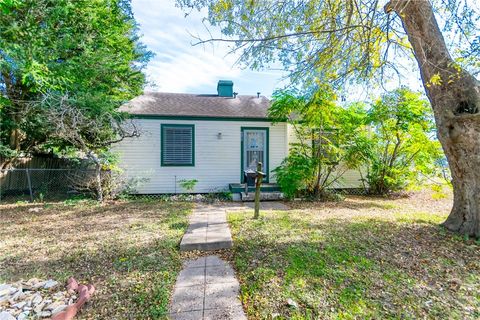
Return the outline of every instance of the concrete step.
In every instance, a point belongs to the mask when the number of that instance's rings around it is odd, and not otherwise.
[[[281,191],[280,187],[275,183],[262,183],[261,186],[261,192],[268,192]],[[230,183],[229,186],[229,190],[233,193],[237,193],[244,192],[245,190],[245,184],[243,183]],[[254,192],[256,188],[255,186],[249,186],[248,189],[249,192]]]
[[[282,200],[284,197],[283,193],[278,191],[276,192],[261,192],[260,195],[260,200],[263,201],[271,201]],[[242,192],[241,195],[241,200],[245,202],[254,201],[255,199],[255,192],[249,192],[248,195],[244,192]]]

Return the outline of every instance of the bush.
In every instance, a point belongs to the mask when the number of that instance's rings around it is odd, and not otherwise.
[[[273,170],[276,177],[276,180],[283,192],[285,197],[289,199],[294,198],[300,191],[309,189],[314,179],[313,160],[312,158],[298,153],[292,153],[286,158],[285,158],[281,165]]]

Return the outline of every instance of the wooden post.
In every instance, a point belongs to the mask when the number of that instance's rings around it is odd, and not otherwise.
[[[259,218],[260,200],[260,191],[263,178],[264,174],[261,170],[262,170],[262,163],[258,161],[257,168],[257,172],[256,170],[257,175],[256,180],[255,201],[255,205],[254,218],[255,219]]]

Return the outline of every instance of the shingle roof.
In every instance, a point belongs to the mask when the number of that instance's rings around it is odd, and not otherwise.
[[[252,118],[267,119],[267,111],[270,105],[270,101],[265,96],[246,96],[239,95],[235,98],[231,97],[220,97],[216,95],[188,94],[151,92],[147,92],[142,95],[135,98],[120,108],[120,110],[135,115],[170,116],[216,117],[235,118]]]

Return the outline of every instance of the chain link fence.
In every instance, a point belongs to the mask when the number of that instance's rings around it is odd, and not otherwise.
[[[39,200],[60,200],[69,198],[78,195],[92,195],[95,191],[95,184],[98,172],[94,169],[44,169],[22,168],[20,169],[4,169],[0,170],[0,201],[13,201],[26,200],[30,201]],[[109,171],[101,171],[102,179]]]

